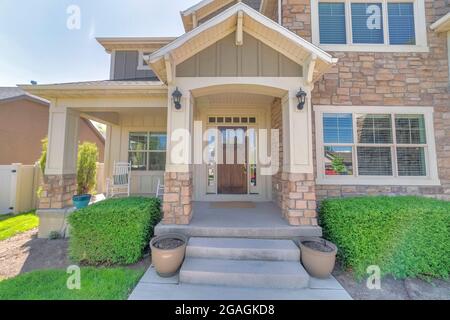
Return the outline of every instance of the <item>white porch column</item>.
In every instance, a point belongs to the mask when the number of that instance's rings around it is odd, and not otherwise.
[[[64,107],[55,106],[52,102],[49,114],[48,144],[46,164],[44,186],[39,205],[39,209],[61,209],[72,205],[72,197],[76,191],[77,150],[78,140],[78,135],[79,115],[77,112]]]
[[[317,225],[316,201],[313,158],[312,137],[313,134],[312,125],[311,86],[303,86],[302,88],[307,94],[307,98],[303,110],[298,110],[298,101],[296,94],[300,88],[292,88],[288,92],[282,99],[283,139],[283,171],[282,175],[281,206],[283,211],[283,215],[291,225]]]
[[[191,92],[180,87],[178,88],[182,93],[181,106],[181,110],[176,110],[172,100],[172,94],[177,86],[169,86],[168,95],[168,114],[167,137],[167,151],[165,181],[165,190],[163,206],[164,217],[163,218],[163,223],[170,224],[189,224],[192,217],[192,200],[193,188],[192,165],[192,158],[193,154],[192,150],[193,114],[194,97],[192,97]]]
[[[47,158],[45,174],[48,175],[53,175],[76,174],[77,151],[78,145],[78,134],[79,116],[78,112],[62,107],[55,107],[51,106],[49,115],[48,142]]]
[[[302,88],[307,94],[306,102],[303,110],[297,110],[298,100],[296,96],[299,88],[291,89],[282,99],[282,110],[284,137],[283,135],[284,154],[283,171],[291,173],[313,173],[312,127],[312,121],[311,92],[310,88]]]

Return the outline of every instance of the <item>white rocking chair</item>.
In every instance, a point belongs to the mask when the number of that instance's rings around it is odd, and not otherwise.
[[[112,177],[107,179],[107,193],[106,197],[108,198],[113,197],[119,195],[126,195],[128,198],[130,195],[130,185],[131,167],[131,163],[121,162],[114,162],[113,173]]]
[[[159,178],[158,180],[156,192],[156,198],[160,198],[159,197],[164,195],[164,191],[165,187],[162,183],[161,185],[161,181]]]

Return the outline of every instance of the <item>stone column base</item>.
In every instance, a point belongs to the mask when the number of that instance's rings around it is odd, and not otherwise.
[[[48,238],[52,232],[57,232],[61,237],[65,238],[69,238],[69,226],[67,222],[68,216],[76,209],[72,208],[66,208],[64,209],[41,209],[36,212],[39,217],[39,223],[38,238]]]
[[[163,204],[163,224],[175,224],[184,225],[189,224],[192,218],[192,205],[193,183],[193,177],[191,172],[187,173],[165,172],[165,190]]]
[[[66,175],[48,175],[44,177],[43,181],[42,190],[39,201],[38,209],[61,209],[69,207],[72,207],[72,196],[76,194],[77,189],[76,174],[68,174]]]
[[[317,220],[315,184],[314,175],[312,174],[302,174],[282,173],[281,182],[282,186],[281,199],[281,207],[284,218],[288,221],[290,225],[306,225],[317,226],[318,224]]]

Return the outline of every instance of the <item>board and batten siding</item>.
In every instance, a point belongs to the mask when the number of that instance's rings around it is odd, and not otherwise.
[[[111,177],[112,173],[112,169],[114,162],[128,162],[129,136],[130,132],[167,132],[167,110],[164,108],[153,108],[142,113],[130,114],[125,114],[121,115],[120,125],[116,126],[110,126],[108,130],[107,139],[109,139],[108,149],[107,147],[108,160],[105,164],[106,177]],[[133,171],[131,175],[131,193],[136,195],[143,194],[152,194],[156,193],[156,187],[159,179],[163,184],[164,178],[164,171]]]
[[[302,66],[293,61],[246,33],[244,33],[244,40],[242,46],[236,46],[235,41],[235,34],[233,33],[219,41],[185,61],[177,65],[176,71],[177,77],[282,77],[300,77],[304,74]]]
[[[139,51],[116,51],[114,61],[114,68],[113,79],[116,80],[146,79],[156,77],[152,70],[138,70]]]

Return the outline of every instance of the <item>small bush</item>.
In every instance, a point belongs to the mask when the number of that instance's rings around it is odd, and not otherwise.
[[[136,197],[132,198],[109,199],[77,211],[69,216],[70,230],[70,241],[69,250],[71,258],[78,262],[92,265],[133,264],[140,259],[153,234],[153,228],[161,219],[159,199],[151,198]]]
[[[96,182],[98,151],[96,144],[87,142],[85,142],[79,146],[77,166],[77,183],[78,187],[77,191],[79,195],[88,194],[94,190],[96,186]]]
[[[339,255],[344,266],[353,269],[358,279],[366,274],[366,268],[371,265],[378,265],[383,275],[390,274],[397,278],[416,277],[437,277],[448,278],[450,270],[450,202],[418,197],[386,197],[382,196],[340,199],[329,199],[322,202],[320,218],[325,237],[334,242],[339,248]]]
[[[48,139],[47,137],[42,140],[41,139],[42,148],[41,155],[38,161],[42,174],[45,174],[45,170],[47,154],[48,144]]]

